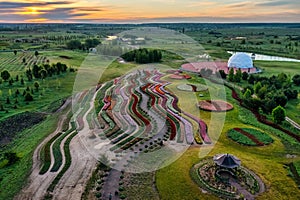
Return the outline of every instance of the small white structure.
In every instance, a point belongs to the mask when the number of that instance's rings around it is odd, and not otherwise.
[[[96,53],[97,53],[97,49],[95,48],[91,48],[90,47],[89,52]]]

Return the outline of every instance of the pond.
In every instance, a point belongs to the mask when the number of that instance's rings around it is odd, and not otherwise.
[[[300,60],[290,58],[274,56],[259,54],[254,54],[255,55],[254,60],[261,61],[275,61],[292,62],[300,62]],[[252,54],[254,53],[244,52],[240,52],[226,51],[231,54],[240,53],[245,53],[251,56],[254,55]]]

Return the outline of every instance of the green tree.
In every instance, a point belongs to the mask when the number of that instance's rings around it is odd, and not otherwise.
[[[72,40],[67,43],[67,48],[73,50],[77,49],[81,49],[82,47],[82,45],[80,41],[78,40]]]
[[[16,96],[20,95],[20,92],[18,88],[15,93]]]
[[[265,100],[264,109],[267,113],[271,113],[273,109],[277,107],[277,104],[273,98],[271,99],[267,99]]]
[[[7,81],[10,77],[11,76],[9,72],[6,70],[5,70],[1,72],[1,78],[5,81]]]
[[[29,93],[31,92],[26,92],[25,97],[24,95],[25,101],[29,102],[27,101],[33,101],[33,96]]]
[[[21,81],[21,85],[24,85],[24,79],[22,77],[20,83]]]
[[[262,87],[262,86],[261,82],[257,82],[254,86],[254,93],[257,94],[258,94],[260,90]]]
[[[272,115],[273,119],[275,123],[281,124],[285,119],[286,115],[286,112],[284,108],[280,106],[277,106],[274,110],[273,108]]]
[[[226,79],[227,77],[227,75],[224,70],[219,70],[220,77],[223,79]]]
[[[250,89],[247,89],[245,93],[243,95],[244,99],[248,99],[252,98],[252,93]]]
[[[245,81],[248,79],[249,75],[247,72],[243,72],[242,75],[242,79]]]
[[[236,72],[235,76],[234,74],[234,82],[238,82],[237,83],[241,82],[242,76],[242,74],[241,69],[238,69]]]
[[[284,73],[280,73],[277,77],[278,82],[282,83],[287,82],[288,78],[288,76]]]
[[[9,81],[9,85],[12,86],[14,82],[12,78],[10,78]]]
[[[39,86],[40,86],[38,82],[36,81],[34,84],[34,88],[35,86],[37,93],[39,90]]]
[[[97,46],[101,43],[98,39],[94,38],[95,39],[86,39],[85,42],[85,46],[87,49],[96,47]]]
[[[297,75],[293,76],[293,79],[292,79],[295,85],[300,86],[300,74],[295,74]]]
[[[4,107],[0,102],[0,111],[4,111]]]
[[[14,164],[21,159],[18,157],[16,153],[12,152],[8,152],[4,154],[4,158],[9,161],[8,162],[7,166],[8,165],[9,166]]]
[[[284,94],[280,93],[281,94],[278,94],[274,96],[274,100],[276,101],[277,105],[279,105],[283,107],[286,106],[286,105],[288,101],[288,99]]]
[[[228,80],[231,82],[235,81],[234,80],[234,69],[232,68],[230,68],[228,76]]]
[[[32,72],[34,77],[36,78],[40,78],[40,67],[39,66],[35,64],[33,67]]]
[[[254,75],[251,74],[248,78],[248,83],[250,84],[254,84],[256,79],[255,79]]]
[[[260,88],[257,94],[258,97],[263,100],[263,98],[264,100],[267,93],[267,87],[265,86],[261,88]]]

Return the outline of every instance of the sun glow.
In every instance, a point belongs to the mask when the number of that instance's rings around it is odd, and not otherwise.
[[[27,9],[23,12],[22,13],[22,14],[33,15],[37,15],[41,13],[38,9],[39,8],[33,7],[30,7],[26,8]]]
[[[36,9],[38,8],[32,7],[30,8],[29,9],[29,13],[33,15],[39,14],[38,10]]]

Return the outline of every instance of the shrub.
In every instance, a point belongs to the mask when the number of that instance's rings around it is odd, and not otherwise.
[[[281,124],[284,120],[285,122],[286,113],[285,109],[283,107],[280,106],[276,107],[274,110],[273,108],[272,115],[273,119],[275,123]]]

